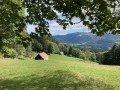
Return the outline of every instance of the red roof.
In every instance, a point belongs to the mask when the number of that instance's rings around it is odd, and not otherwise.
[[[38,54],[44,59],[47,59],[48,57],[48,55],[44,52]]]

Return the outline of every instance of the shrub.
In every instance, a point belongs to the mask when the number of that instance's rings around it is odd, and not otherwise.
[[[107,52],[100,52],[96,54],[96,59],[98,63],[102,64],[104,56],[105,55],[103,54]]]
[[[81,52],[79,58],[82,58],[83,60],[87,60],[87,58],[85,54],[85,53],[82,52],[82,54]]]
[[[3,50],[2,51],[2,52],[4,55],[4,57],[11,58],[15,58],[19,55],[18,54],[14,49],[10,49],[6,47],[5,46]]]

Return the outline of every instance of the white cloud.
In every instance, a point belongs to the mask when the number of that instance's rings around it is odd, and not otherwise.
[[[85,26],[84,26],[82,22],[77,24],[75,24],[71,26],[72,25],[67,26],[66,30],[63,30],[63,27],[57,23],[55,22],[57,21],[49,21],[50,28],[49,26],[49,28],[52,35],[64,35],[70,33],[81,32],[86,31],[84,32],[88,32],[88,28]],[[33,32],[35,32],[35,27],[37,27],[37,25],[27,25],[27,29],[28,33]],[[81,21],[77,18],[74,18],[73,21],[74,22],[78,22]]]
[[[53,26],[56,27],[54,26],[59,26],[59,24],[55,22],[55,23],[50,24],[51,28]]]
[[[65,29],[67,30],[63,30],[62,26],[61,26],[55,22],[51,23],[50,22],[50,27],[49,28],[52,35],[64,35],[70,33],[81,32],[86,31],[84,32],[88,32],[88,29],[83,27],[79,26],[81,24],[77,25],[69,26]],[[35,27],[37,27],[37,25],[27,25],[27,29],[28,33],[33,32],[35,32]]]
[[[59,25],[59,24],[54,21],[52,22],[50,22],[50,27],[49,28],[52,35],[64,35],[70,33],[81,32],[86,31],[84,32],[88,32],[88,27],[84,26],[82,22],[81,22],[77,24],[75,24],[71,26],[72,25],[67,26],[66,30],[63,30],[63,27]],[[77,18],[75,18],[71,21],[76,22],[78,22],[81,21]]]
[[[85,32],[88,32],[88,29],[87,29],[88,28],[82,25],[81,23],[80,24],[77,24],[72,26],[67,26],[66,30],[63,30],[62,26],[60,26],[59,24],[56,23],[56,22],[50,24],[50,28],[49,28],[52,35],[64,35],[69,33],[82,32],[85,31]],[[83,26],[83,27],[82,26]]]

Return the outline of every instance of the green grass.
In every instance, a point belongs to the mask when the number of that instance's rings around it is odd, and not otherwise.
[[[20,59],[16,60],[17,59],[1,59],[0,62],[0,90],[120,90],[119,83],[120,85],[120,67],[118,66],[98,65],[100,64],[89,62],[83,62],[83,60],[76,58],[69,57],[57,55],[51,55],[50,57],[49,55],[49,60],[44,60],[46,61],[41,60],[23,59],[24,60]]]

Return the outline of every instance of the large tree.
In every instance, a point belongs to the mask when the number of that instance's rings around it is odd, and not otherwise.
[[[119,0],[17,0],[18,1],[16,4],[16,0],[4,0],[0,0],[0,16],[3,16],[1,17],[0,18],[0,28],[3,28],[2,30],[5,30],[3,31],[4,33],[6,29],[5,28],[8,27],[8,28],[7,28],[10,32],[10,33],[14,33],[16,37],[17,36],[20,37],[20,41],[23,41],[29,38],[24,38],[21,33],[23,31],[26,24],[38,25],[37,29],[36,27],[35,30],[37,32],[33,33],[33,31],[30,35],[31,39],[32,38],[43,35],[50,35],[49,28],[49,21],[52,20],[56,20],[56,22],[63,26],[64,30],[69,25],[79,24],[77,23],[83,22],[83,25],[87,26],[91,31],[93,33],[97,33],[97,35],[103,35],[104,33],[108,33],[108,32],[113,34],[120,33],[120,12],[119,8],[120,4],[119,5]],[[21,8],[26,8],[28,14],[25,16],[21,16],[19,12],[23,9]],[[59,18],[57,14],[57,12],[61,13],[64,18],[64,19]],[[79,22],[73,22],[73,18],[75,17],[79,19]],[[14,30],[9,28],[10,25],[11,25],[16,28],[13,32],[11,32],[12,30]]]
[[[27,39],[29,38],[28,35],[24,35],[26,34],[25,28],[26,28],[25,16],[26,18],[25,13],[25,8],[21,5],[19,0],[3,0],[5,1],[1,0],[3,1],[0,0],[0,51],[2,47],[5,46],[10,47],[10,45],[12,45],[14,43],[19,43],[24,44],[25,47],[27,42],[28,44]]]

